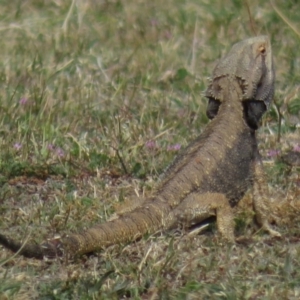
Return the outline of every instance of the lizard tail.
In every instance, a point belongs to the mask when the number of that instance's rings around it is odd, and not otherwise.
[[[29,258],[43,259],[44,257],[49,258],[61,257],[63,256],[72,257],[97,251],[114,244],[123,243],[138,239],[148,233],[152,233],[165,226],[165,220],[170,210],[170,206],[164,202],[160,202],[159,209],[157,203],[149,203],[130,212],[123,215],[119,218],[105,223],[99,224],[82,232],[77,234],[73,234],[60,238],[49,240],[40,245],[33,242],[27,242],[23,243],[19,242],[0,234],[0,244],[14,252]]]
[[[69,235],[61,240],[65,254],[72,257],[93,252],[98,251],[111,245],[129,242],[141,238],[144,234],[153,233],[163,227],[165,227],[166,217],[169,213],[171,207],[166,203],[160,202],[159,209],[157,203],[153,204],[152,203],[146,204],[132,211],[120,216],[119,218],[105,223],[99,224],[82,232],[83,233]]]
[[[58,256],[62,256],[62,252],[59,244],[60,244],[57,240],[53,240],[48,242],[46,242],[40,245],[33,242],[26,242],[24,243],[18,242],[1,234],[0,235],[0,243],[1,245],[15,253],[21,254],[25,257],[30,258],[42,259],[45,257],[49,258],[53,258]]]

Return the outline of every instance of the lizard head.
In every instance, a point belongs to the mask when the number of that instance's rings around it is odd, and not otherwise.
[[[274,92],[274,87],[275,73],[273,64],[272,51],[270,41],[267,36],[259,36],[247,39],[235,44],[231,49],[227,55],[220,59],[213,71],[213,74],[205,94],[209,99],[207,114],[209,118],[213,118],[218,113],[218,107],[223,100],[223,88],[220,82],[223,77],[232,77],[237,79],[242,90],[242,96],[240,100],[244,103],[251,101],[250,109],[256,116],[258,120],[269,106],[272,100]]]

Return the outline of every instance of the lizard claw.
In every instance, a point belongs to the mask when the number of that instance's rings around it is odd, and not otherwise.
[[[273,230],[269,224],[270,223],[266,223],[262,225],[262,229],[269,233],[272,237],[281,237],[281,234],[275,230]]]

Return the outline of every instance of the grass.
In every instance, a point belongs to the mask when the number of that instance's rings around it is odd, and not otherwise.
[[[143,299],[298,299],[300,291],[299,253],[299,168],[291,167],[281,162],[278,155],[299,146],[300,103],[299,92],[299,55],[300,37],[298,12],[300,5],[297,1],[255,1],[249,2],[233,1],[117,1],[53,1],[32,0],[28,1],[1,1],[0,6],[0,106],[0,185],[0,231],[20,239],[28,237],[40,242],[59,233],[74,231],[108,219],[117,204],[135,193],[148,194],[162,171],[169,164],[180,148],[185,146],[201,132],[208,120],[205,114],[206,100],[202,95],[216,59],[225,54],[233,43],[255,34],[267,34],[271,38],[277,74],[275,104],[270,107],[258,135],[269,181],[274,209],[280,217],[279,229],[285,238],[278,240],[257,233],[247,246],[218,246],[214,228],[204,235],[194,236],[175,234],[156,235],[128,245],[117,245],[97,254],[82,257],[69,264],[57,261],[51,264],[15,256],[2,248],[0,252],[0,299],[118,299],[122,298]],[[237,234],[252,236],[257,229],[253,223],[249,201],[246,196],[237,210]]]

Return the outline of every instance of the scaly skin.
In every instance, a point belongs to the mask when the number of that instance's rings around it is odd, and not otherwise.
[[[260,119],[273,98],[275,73],[273,68],[271,47],[268,37],[262,36],[248,39],[234,45],[229,53],[221,59],[215,68],[206,95],[209,99],[207,114],[212,120],[201,135],[184,150],[178,156],[165,172],[153,195],[131,211],[122,214],[119,218],[97,225],[78,234],[74,234],[55,240],[51,240],[40,245],[32,243],[28,243],[22,248],[22,244],[0,234],[0,244],[27,257],[33,257],[37,258],[61,256],[73,257],[79,255],[96,251],[113,244],[131,241],[139,238],[148,233],[152,233],[162,229],[172,228],[182,224],[190,226],[206,219],[212,216],[216,216],[219,233],[225,240],[234,241],[234,230],[232,209],[243,196],[250,186],[254,186],[254,208],[259,224],[272,235],[280,235],[276,231],[272,230],[268,222],[269,210],[268,196],[263,184],[263,173],[255,135],[255,131],[258,127]]]

